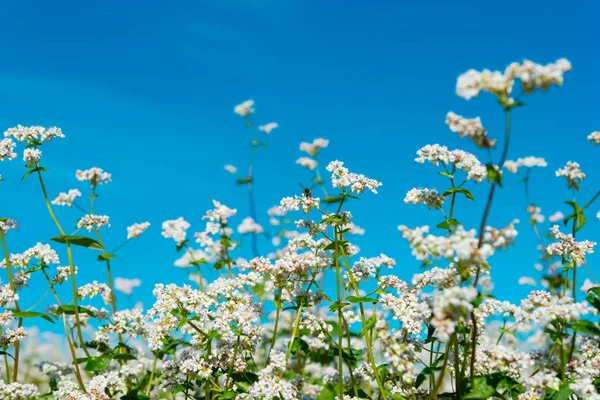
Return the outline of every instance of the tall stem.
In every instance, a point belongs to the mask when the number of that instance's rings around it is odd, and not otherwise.
[[[77,286],[75,276],[75,270],[73,262],[71,246],[69,242],[66,242],[67,253],[68,257],[71,279],[71,284],[73,295],[73,300],[75,312],[74,312],[78,337],[80,342],[80,345],[87,357],[91,357],[90,356],[83,338],[80,319],[79,315],[78,298]],[[46,206],[50,215],[62,236],[66,236],[64,231],[53,211],[53,209],[48,197],[47,193],[40,170],[38,168],[37,173]]]
[[[336,281],[336,285],[338,313],[338,376],[339,399],[343,400],[344,395],[343,384],[343,324],[342,307],[341,284],[341,277],[339,257],[340,257],[339,251],[337,227],[334,228],[335,248],[335,259]]]
[[[2,243],[2,247],[5,259],[10,288],[16,294],[16,288],[14,284],[12,270],[12,266],[3,229],[0,228],[0,239]],[[19,366],[20,345],[20,341],[17,341],[14,345],[15,350],[14,361],[13,377],[13,381],[17,381]],[[15,310],[18,312],[22,311],[20,309],[18,300],[15,300]],[[18,318],[18,327],[21,327],[23,322],[23,318]],[[8,373],[8,367],[7,369],[7,375]]]

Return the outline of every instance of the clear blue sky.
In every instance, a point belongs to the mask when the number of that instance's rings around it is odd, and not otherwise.
[[[514,139],[508,158],[531,155],[546,157],[551,167],[533,173],[532,196],[547,216],[557,210],[568,211],[562,203],[571,196],[562,180],[554,179],[554,171],[570,159],[579,161],[588,174],[581,197],[587,201],[600,187],[599,149],[585,142],[587,134],[600,128],[599,29],[600,7],[596,1],[390,1],[175,1],[104,2],[4,0],[0,6],[0,129],[21,125],[58,125],[68,137],[44,147],[43,165],[51,170],[46,175],[51,196],[79,185],[74,178],[74,170],[98,166],[112,173],[114,182],[101,188],[97,212],[110,214],[113,227],[104,236],[110,247],[121,242],[128,224],[149,220],[153,226],[143,238],[126,246],[114,267],[115,276],[142,278],[144,287],[135,291],[149,306],[151,289],[156,282],[183,282],[187,273],[172,266],[175,255],[173,242],[160,237],[160,222],[183,215],[197,231],[204,227],[200,219],[214,198],[240,210],[236,224],[248,214],[245,188],[236,187],[222,166],[228,162],[242,168],[248,161],[247,133],[231,108],[249,97],[257,102],[256,122],[276,121],[282,126],[269,137],[269,148],[256,166],[257,202],[261,212],[299,190],[296,182],[309,180],[307,172],[295,165],[299,143],[321,137],[332,140],[322,159],[343,159],[353,171],[365,173],[384,182],[379,196],[368,195],[352,208],[356,221],[368,234],[357,241],[366,257],[383,252],[398,259],[397,274],[408,279],[418,268],[396,227],[438,223],[441,218],[422,207],[403,204],[404,193],[415,186],[444,188],[445,184],[431,166],[413,163],[416,149],[431,142],[476,152],[476,148],[449,132],[443,121],[448,111],[481,118],[493,137],[502,137],[503,114],[490,96],[466,102],[454,94],[456,77],[468,69],[502,69],[509,63],[527,58],[544,64],[565,56],[574,64],[563,87],[527,98],[528,106],[514,113]],[[522,189],[511,175],[495,200],[490,223],[501,228],[514,218],[522,219],[517,245],[510,253],[492,258],[498,297],[516,300],[530,289],[516,286],[519,275],[535,275],[535,239],[526,221]],[[21,161],[0,164],[6,181],[1,183],[0,214],[21,221],[21,230],[9,236],[10,251],[20,252],[39,241],[45,242],[57,233],[44,208],[36,180],[18,181],[23,171]],[[104,278],[104,269],[90,254],[78,252],[79,283]],[[469,227],[475,227],[481,216],[485,191],[474,189],[478,205],[460,203],[457,217]],[[599,240],[600,224],[592,218],[581,237]],[[60,209],[59,218],[74,224],[77,210]]]

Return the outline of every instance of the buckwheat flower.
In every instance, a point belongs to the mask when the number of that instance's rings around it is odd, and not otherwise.
[[[141,223],[136,223],[128,227],[127,228],[127,240],[134,238],[139,238],[142,233],[143,233],[149,228],[150,224],[149,222],[145,222]]]
[[[349,172],[348,169],[343,166],[343,162],[337,160],[332,162],[327,166],[326,170],[332,173],[331,179],[333,187],[350,188],[352,192],[362,193],[365,189],[369,189],[373,193],[377,194],[377,188],[383,185],[382,183],[363,175]]]
[[[585,259],[586,254],[590,254],[594,252],[593,249],[596,244],[597,243],[586,240],[579,242],[575,241],[572,234],[562,234],[558,225],[554,225],[551,229],[552,234],[558,242],[553,243],[547,246],[546,250],[549,254],[558,256],[564,259],[569,258],[572,260],[577,262]]]
[[[77,228],[85,228],[89,233],[94,229],[98,229],[103,226],[110,227],[109,220],[109,216],[104,215],[85,214],[77,223]]]
[[[595,131],[588,135],[587,140],[594,143],[594,145],[600,145],[600,131]]]
[[[71,189],[66,193],[62,192],[51,202],[53,205],[62,206],[66,206],[71,207],[77,197],[79,197],[83,194],[77,189]]]
[[[555,212],[555,213],[548,217],[548,220],[551,222],[556,222],[561,220],[564,219],[564,215],[562,212],[558,211]]]
[[[467,172],[467,179],[472,180],[476,182],[480,182],[487,178],[487,170],[486,166],[481,163],[473,154],[460,150],[452,150],[449,161],[454,164],[456,168],[464,172]]]
[[[111,300],[111,293],[110,289],[106,284],[102,283],[98,283],[97,281],[93,281],[92,283],[84,285],[78,288],[78,298],[83,299],[89,297],[90,299],[100,294],[104,300],[105,304],[110,304]]]
[[[255,111],[253,107],[255,103],[253,100],[247,100],[242,103],[235,106],[234,108],[234,112],[239,115],[243,117],[249,116],[251,114]]]
[[[527,207],[527,211],[530,215],[530,222],[535,223],[543,223],[545,219],[545,218],[541,213],[541,208],[533,205],[530,205]]]
[[[487,136],[487,130],[482,125],[479,117],[471,119],[458,115],[453,112],[449,112],[446,117],[446,123],[451,131],[458,133],[460,138],[468,137],[480,148],[484,149],[487,148],[495,148],[496,139],[489,139]]]
[[[162,236],[166,238],[173,238],[178,245],[186,240],[186,230],[190,228],[191,225],[181,217],[177,218],[178,219],[164,221],[162,224]]]
[[[573,188],[579,191],[579,185],[585,178],[586,174],[581,171],[580,166],[577,162],[573,162],[569,161],[564,168],[560,169],[556,171],[556,177],[565,177],[568,184],[568,188]]]
[[[498,229],[488,226],[486,226],[483,237],[485,243],[491,245],[494,249],[505,250],[509,247],[507,246],[514,244],[515,239],[518,234],[517,230],[515,229],[515,225],[520,222],[518,219],[514,219],[509,225],[502,229]]]
[[[294,197],[286,197],[281,200],[279,208],[282,212],[295,211],[299,210],[299,209],[301,205],[301,201],[300,197],[296,196]]]
[[[20,142],[40,140],[41,141],[50,141],[54,138],[58,137],[63,138],[65,137],[60,128],[55,127],[51,127],[47,128],[40,126],[33,126],[29,127],[18,125],[17,127],[11,128],[4,132],[4,137],[11,137]]]
[[[10,345],[14,345],[15,343],[19,342],[27,337],[27,333],[24,327],[17,327],[15,330],[8,328],[3,332],[5,333],[0,336],[0,347],[6,350]]]
[[[8,218],[0,218],[0,228],[5,234],[11,229],[17,229],[18,227],[18,223],[16,220]]]
[[[272,123],[267,123],[269,124],[259,126],[259,130],[265,132],[265,134],[269,134],[275,129],[279,127],[278,123],[274,122],[270,122]]]
[[[237,172],[237,168],[235,166],[227,164],[227,165],[224,166],[224,169],[228,172],[232,174],[238,173]]]
[[[256,223],[252,217],[245,217],[242,222],[237,228],[238,232],[241,234],[246,234],[250,233],[255,234],[259,234],[263,232],[263,227]]]
[[[317,156],[321,149],[326,148],[328,147],[329,141],[329,140],[321,138],[317,138],[319,139],[315,139],[312,143],[304,142],[300,143],[300,150],[303,151],[312,156]]]
[[[211,221],[220,223],[221,224],[226,225],[229,218],[233,216],[237,213],[237,209],[232,209],[221,203],[213,199],[213,204],[215,208],[212,210],[207,211],[206,215],[202,217],[203,221],[207,219]]]
[[[521,80],[521,85],[525,93],[529,94],[533,92],[537,89],[546,90],[552,85],[562,86],[564,73],[571,69],[571,65],[569,61],[563,58],[561,58],[554,63],[550,63],[545,65],[541,65],[528,60],[525,60],[521,65],[515,64],[513,68],[514,75]]]
[[[16,145],[13,140],[9,138],[5,138],[5,139],[0,140],[0,161],[4,161],[5,159],[12,160],[16,159],[17,157],[17,153],[13,151],[16,146]]]
[[[115,291],[116,290],[128,296],[132,294],[133,289],[141,286],[141,280],[136,278],[137,279],[129,279],[125,278],[117,277],[114,282]]]
[[[458,96],[468,100],[474,97],[478,97],[479,94],[482,89],[482,80],[481,73],[473,69],[471,69],[466,72],[458,77],[456,88],[456,93]]]
[[[5,284],[7,285],[0,285],[0,306],[5,308],[7,304],[13,303],[19,299],[19,295],[14,292],[11,288],[9,284]]]
[[[406,195],[404,201],[407,204],[425,204],[430,210],[432,207],[437,210],[441,208],[445,199],[445,198],[438,193],[436,189],[428,189],[426,188],[422,189],[412,188]]]
[[[52,282],[55,285],[61,284],[67,281],[70,276],[70,267],[68,266],[63,266],[65,267],[58,266],[57,269],[57,274],[53,277]],[[75,274],[79,273],[77,267],[74,267],[75,273]]]
[[[28,148],[24,150],[23,155],[23,159],[26,163],[27,166],[32,166],[36,164],[40,161],[42,153],[41,150],[34,148]]]
[[[0,381],[0,398],[7,400],[33,400],[37,399],[40,394],[35,384],[25,384],[16,382],[8,383],[3,382],[5,381]]]
[[[473,311],[473,306],[472,302],[478,295],[477,289],[470,287],[452,287],[439,292],[434,295],[433,306],[433,317],[430,324],[435,328],[435,334],[438,339],[443,342],[449,341],[450,337],[454,332],[458,323],[465,322],[470,319],[471,312]]]
[[[423,163],[427,161],[431,162],[433,165],[438,166],[440,161],[445,164],[450,164],[450,158],[452,154],[446,146],[442,146],[438,144],[431,145],[427,145],[418,150],[417,153],[418,157],[414,160],[419,163]]]
[[[510,160],[506,160],[503,167],[507,169],[509,172],[513,173],[517,173],[518,171],[518,166],[517,162]]]
[[[59,259],[58,254],[52,249],[50,245],[38,242],[37,244],[23,253],[23,259],[27,262],[32,259],[38,259],[41,263],[46,265],[53,264],[59,264]]]
[[[85,181],[89,181],[92,185],[101,184],[107,183],[111,181],[111,174],[106,172],[102,168],[94,167],[87,170],[76,170],[76,179],[82,182]]]
[[[525,276],[523,276],[518,279],[518,284],[521,285],[527,285],[536,286],[537,284],[536,280],[531,277]]]
[[[314,170],[318,164],[319,163],[315,160],[311,158],[307,157],[301,157],[296,160],[296,164],[298,164],[305,168],[309,169],[310,170]]]

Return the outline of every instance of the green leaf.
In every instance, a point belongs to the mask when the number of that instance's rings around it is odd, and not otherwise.
[[[329,204],[338,203],[342,200],[342,197],[340,196],[327,196],[329,197],[325,197],[322,201],[321,199],[321,203]]]
[[[145,395],[144,393],[138,392],[138,389],[133,389],[129,391],[128,391],[126,395],[120,397],[120,400],[150,400],[150,397]]]
[[[352,303],[354,304],[359,303],[370,303],[375,304],[379,302],[377,301],[379,300],[366,297],[360,297],[352,296],[348,296],[346,299]]]
[[[588,293],[591,292],[595,294],[596,296],[600,297],[600,286],[596,286],[591,288],[588,290]]]
[[[495,182],[496,183],[501,187],[503,186],[502,174],[500,170],[497,170],[495,166],[492,164],[488,164],[486,165],[487,171],[487,177],[491,182]]]
[[[109,366],[113,356],[109,354],[110,355],[105,355],[90,357],[87,361],[86,366],[85,364],[84,370],[89,371],[96,372],[105,370]]]
[[[53,313],[56,315],[65,314],[70,315],[74,315],[75,313],[75,306],[73,305],[62,305],[57,308]],[[84,313],[92,317],[95,317],[95,315],[90,309],[80,306],[78,306],[78,312],[80,313]]]
[[[486,377],[474,377],[474,384],[472,390],[463,397],[463,399],[468,400],[488,400],[496,394],[496,389],[488,383]]]
[[[0,350],[0,355],[6,355],[10,357],[14,360],[14,358],[11,354],[6,351]]]
[[[236,184],[238,185],[242,185],[249,184],[253,182],[253,178],[249,177],[245,178],[243,178],[236,180]]]
[[[44,319],[49,322],[54,324],[55,322],[51,317],[46,314],[39,312],[23,311],[19,311],[21,312],[13,312],[13,316],[16,318],[31,318],[40,317]]]
[[[70,236],[62,235],[57,237],[51,238],[51,240],[59,243],[68,244],[89,248],[97,250],[104,250],[103,246],[97,241],[91,238],[82,236]]]
[[[107,253],[102,253],[104,254],[100,254],[97,259],[100,261],[108,260],[116,258],[117,257],[113,254]]]
[[[218,397],[221,400],[226,400],[235,398],[238,394],[238,393],[231,390],[227,390],[219,394]]]
[[[600,330],[593,322],[586,320],[580,320],[573,322],[570,327],[575,331],[578,332],[596,335],[600,335]]]
[[[329,308],[329,310],[333,312],[338,310],[346,306],[350,305],[350,303],[342,302],[344,303],[336,303],[332,304]]]
[[[187,240],[182,241],[181,243],[177,244],[176,249],[177,252],[179,252],[186,246],[189,241],[189,240],[185,239]]]
[[[462,224],[458,221],[454,219],[451,220],[445,220],[438,224],[436,227],[442,229],[449,229],[451,225],[452,226],[458,226]]]
[[[47,169],[43,167],[38,166],[29,170],[27,173],[25,173],[21,179],[22,182],[25,178],[26,178],[33,173],[47,171]]]
[[[454,175],[451,174],[446,172],[441,171],[439,172],[438,173],[438,174],[449,178],[452,179],[454,179]]]
[[[469,190],[465,188],[459,187],[455,187],[447,190],[443,193],[443,196],[446,197],[454,193],[460,193],[465,195],[467,199],[473,201],[475,200],[473,196]]]
[[[113,359],[118,360],[137,360],[137,359],[134,355],[127,353],[115,353],[117,354],[113,354]]]

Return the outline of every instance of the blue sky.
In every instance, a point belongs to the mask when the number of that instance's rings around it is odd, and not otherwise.
[[[56,2],[5,0],[0,7],[0,127],[4,130],[17,124],[58,125],[68,137],[44,147],[43,165],[51,170],[45,176],[51,196],[81,185],[73,178],[75,170],[98,166],[112,173],[114,182],[101,188],[97,212],[111,215],[112,228],[104,236],[109,248],[122,242],[127,224],[148,220],[153,224],[147,234],[124,248],[114,266],[115,276],[143,279],[137,295],[149,305],[155,282],[183,282],[187,273],[172,266],[175,255],[173,242],[160,237],[160,222],[184,215],[196,230],[204,229],[200,219],[214,198],[240,210],[235,224],[248,215],[245,188],[236,187],[222,165],[231,163],[243,169],[248,161],[248,138],[241,119],[233,114],[233,106],[249,98],[256,100],[256,123],[276,121],[282,126],[268,138],[269,146],[255,167],[258,210],[265,211],[285,196],[298,193],[297,181],[309,181],[309,174],[295,164],[299,142],[324,137],[332,142],[322,155],[323,161],[342,159],[353,170],[383,181],[379,196],[368,194],[352,208],[356,223],[366,229],[367,235],[356,240],[367,257],[383,252],[399,260],[395,272],[407,280],[418,268],[396,226],[435,225],[441,218],[423,207],[404,205],[404,193],[415,186],[445,188],[445,183],[432,166],[413,163],[416,150],[427,143],[439,143],[483,154],[448,130],[443,121],[448,110],[470,117],[479,116],[493,137],[502,137],[503,114],[490,95],[466,102],[454,94],[456,76],[471,68],[503,69],[508,63],[526,58],[543,64],[564,56],[574,64],[562,87],[528,97],[526,107],[515,111],[510,159],[530,155],[546,157],[550,166],[533,172],[532,196],[547,216],[565,208],[563,201],[572,198],[563,181],[554,178],[554,171],[570,160],[578,160],[587,174],[581,197],[586,202],[600,187],[599,150],[586,142],[587,134],[600,129],[598,68],[599,6],[596,2],[520,1],[489,2],[469,1],[232,1]],[[506,187],[498,192],[489,223],[502,228],[515,217],[521,219],[517,244],[511,252],[493,257],[493,275],[499,297],[517,300],[530,289],[517,286],[519,275],[535,275],[535,240],[526,220],[524,197],[516,178],[509,175]],[[0,164],[2,176],[1,215],[20,220],[21,230],[9,236],[10,252],[20,252],[39,241],[45,242],[57,233],[43,206],[36,180],[18,181],[24,170],[20,161]],[[488,187],[475,188],[476,204],[459,203],[456,216],[470,228],[478,226]],[[88,253],[78,251],[79,283],[104,279],[104,268]],[[580,236],[599,239],[599,222],[592,219]],[[77,210],[59,210],[59,216],[68,226],[78,218]],[[42,282],[32,282],[32,289],[42,288]],[[264,212],[258,222],[267,222]]]

